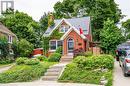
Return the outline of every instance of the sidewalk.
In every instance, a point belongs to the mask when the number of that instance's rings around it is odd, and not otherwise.
[[[37,82],[30,82],[20,83],[16,83],[4,84],[0,84],[0,86],[102,86],[100,85],[84,84],[74,83],[59,83],[55,81],[39,81]]]

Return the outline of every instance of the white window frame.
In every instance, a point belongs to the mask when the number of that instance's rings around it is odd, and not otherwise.
[[[62,41],[61,40],[50,40],[49,43],[49,50],[52,51],[56,51],[56,50],[58,47],[58,41]],[[51,41],[56,41],[56,49],[51,49],[50,45],[51,47]],[[63,43],[64,42],[62,42],[62,43]]]
[[[8,43],[12,43],[12,36],[10,34],[8,37]]]
[[[49,50],[52,51],[56,51],[57,47],[57,40],[50,40],[49,45]],[[51,42],[54,41],[56,42],[56,49],[51,49],[50,45],[51,47]]]

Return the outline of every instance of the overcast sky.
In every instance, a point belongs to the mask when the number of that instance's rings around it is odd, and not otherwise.
[[[44,12],[53,11],[53,7],[56,2],[60,0],[14,0],[15,2],[15,9],[20,10],[18,11],[22,11],[28,14],[33,17],[33,19],[37,20],[37,22],[40,18],[44,13]],[[123,14],[127,16],[125,19],[125,20],[129,18],[130,18],[130,0],[115,0],[117,4],[118,3],[119,4],[119,8],[121,9]]]

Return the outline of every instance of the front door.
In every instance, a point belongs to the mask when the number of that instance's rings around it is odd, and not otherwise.
[[[68,42],[68,47],[67,45],[68,49],[68,53],[69,55],[73,55],[74,45],[74,40],[70,38],[70,40],[69,38],[67,44]]]

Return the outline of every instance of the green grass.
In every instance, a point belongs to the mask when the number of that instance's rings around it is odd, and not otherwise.
[[[98,65],[97,68],[98,69],[101,67],[99,66],[105,66],[103,65],[102,65],[99,60],[100,60],[103,62],[105,61],[110,61],[109,59],[107,60],[104,59],[104,56],[102,60],[101,58],[99,59],[97,57],[97,59],[99,62],[96,63],[90,62],[90,60],[87,60],[86,58],[86,61],[84,56],[84,58],[82,57],[75,59],[74,60],[72,63],[68,64],[63,73],[59,79],[60,82],[65,82],[80,83],[85,83],[94,84],[98,84],[98,85],[100,84],[100,80],[102,76],[106,76],[104,77],[108,80],[108,84],[107,82],[106,86],[112,86],[113,78],[113,66],[109,66],[114,64],[112,63],[113,64],[109,63],[106,65],[109,65],[104,67],[108,67],[108,71],[106,72],[101,72],[101,70],[95,70],[96,68],[96,66],[93,68],[92,69],[91,65]],[[92,60],[91,61],[95,61],[96,60]],[[88,62],[90,63],[88,64],[87,64]],[[113,60],[111,59],[112,62]]]
[[[24,82],[31,81],[39,79],[43,74],[44,76],[44,74],[49,67],[50,66],[56,63],[48,62],[42,62],[42,63],[35,65],[16,65],[14,66],[10,69],[5,72],[0,74],[0,83],[4,83],[17,82]]]

